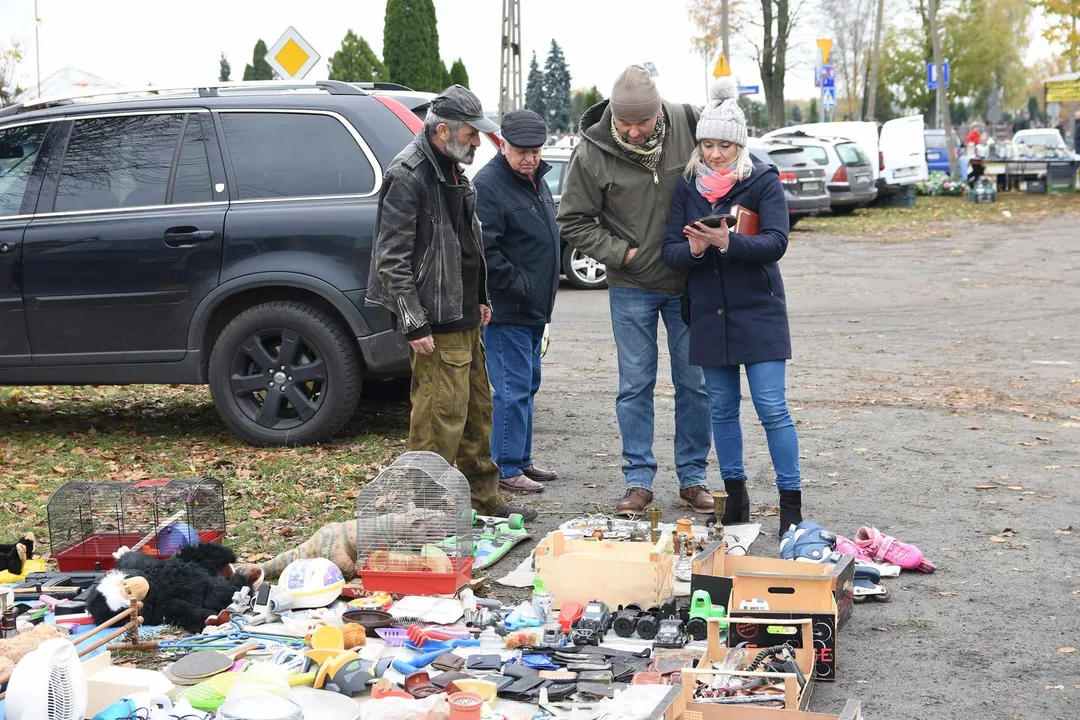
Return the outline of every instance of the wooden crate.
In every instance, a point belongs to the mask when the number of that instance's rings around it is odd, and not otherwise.
[[[539,543],[535,552],[535,570],[553,596],[555,609],[569,602],[586,603],[593,600],[603,601],[613,610],[619,605],[634,603],[647,607],[659,604],[673,593],[673,540],[670,532],[664,532],[656,543],[579,539],[568,539],[558,532],[550,534]]]

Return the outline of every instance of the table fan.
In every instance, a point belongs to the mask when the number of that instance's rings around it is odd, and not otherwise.
[[[9,720],[83,720],[88,702],[88,691],[83,668],[75,646],[67,639],[52,639],[43,643],[35,650],[27,654],[15,667],[10,678],[6,700],[6,715]]]

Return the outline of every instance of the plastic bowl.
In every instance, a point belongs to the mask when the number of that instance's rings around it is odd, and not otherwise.
[[[343,612],[341,618],[344,623],[356,623],[361,625],[368,631],[380,628],[390,627],[393,620],[393,616],[387,612],[374,610],[348,610]]]

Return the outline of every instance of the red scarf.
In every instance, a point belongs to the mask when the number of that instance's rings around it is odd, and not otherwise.
[[[696,188],[704,198],[714,205],[722,198],[728,194],[736,182],[733,169],[729,167],[721,171],[711,170],[704,162],[699,162],[696,175]]]

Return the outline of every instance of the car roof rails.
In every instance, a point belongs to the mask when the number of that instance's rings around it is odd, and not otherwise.
[[[390,82],[374,81],[376,82],[357,82],[349,84],[364,90],[379,90],[400,91],[413,92],[413,89],[402,84]]]
[[[232,81],[163,88],[152,87],[123,89],[109,89],[92,92],[29,101],[0,110],[0,117],[36,110],[73,104],[83,100],[94,102],[128,102],[157,97],[219,97],[231,94],[269,94],[275,92],[320,91],[333,95],[366,95],[365,90],[347,82],[332,80],[322,80],[311,82],[287,81]]]

